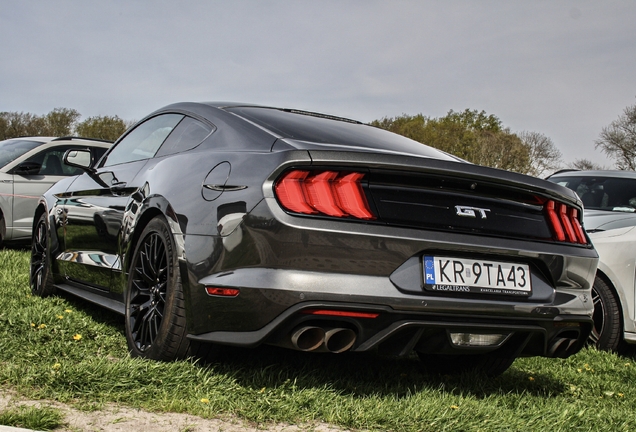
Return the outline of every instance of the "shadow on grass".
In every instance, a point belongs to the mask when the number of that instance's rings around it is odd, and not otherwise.
[[[566,390],[566,385],[550,375],[533,374],[533,381],[529,381],[527,373],[515,368],[514,364],[507,372],[494,379],[481,374],[466,372],[451,376],[426,373],[416,356],[399,359],[383,357],[373,352],[332,354],[328,353],[308,353],[267,346],[254,349],[245,349],[230,347],[214,347],[217,351],[212,358],[199,359],[201,367],[213,369],[215,373],[225,373],[242,385],[257,390],[263,387],[276,388],[294,383],[295,388],[331,388],[345,395],[360,397],[374,395],[404,398],[422,391],[431,390],[463,395],[470,394],[480,399],[495,394],[526,394],[548,397],[558,396]]]
[[[516,368],[514,364],[501,376],[493,378],[474,372],[465,372],[454,375],[441,375],[427,373],[416,356],[398,359],[381,356],[375,352],[334,354],[301,352],[267,345],[252,349],[211,345],[207,354],[194,359],[199,367],[228,376],[241,385],[256,390],[266,387],[273,389],[292,385],[301,389],[324,388],[332,389],[344,395],[363,397],[375,395],[402,398],[424,391],[440,391],[460,395],[470,394],[478,398],[485,398],[494,394],[529,394],[548,398],[558,396],[566,391],[566,384],[548,374],[534,373],[530,382],[528,373]],[[86,313],[94,320],[111,326],[124,335],[124,317],[69,294],[58,293],[75,307]]]
[[[87,315],[93,320],[110,326],[114,328],[124,336],[125,326],[124,316],[76,296],[58,289],[55,295],[61,297],[78,310],[80,310]]]

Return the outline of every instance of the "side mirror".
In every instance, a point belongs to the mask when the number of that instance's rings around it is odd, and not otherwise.
[[[63,157],[64,163],[70,166],[79,168],[85,171],[92,171],[91,167],[93,163],[93,159],[91,151],[87,149],[70,149],[72,150],[67,150]]]
[[[23,162],[17,166],[12,170],[11,174],[24,175],[35,175],[39,174],[41,168],[41,164],[36,162]]]

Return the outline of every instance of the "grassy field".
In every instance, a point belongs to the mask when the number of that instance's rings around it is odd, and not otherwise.
[[[29,252],[4,248],[0,253],[0,386],[27,398],[56,400],[84,410],[98,410],[108,402],[154,411],[184,412],[208,418],[231,414],[261,425],[273,422],[302,423],[321,421],[353,429],[409,431],[478,430],[621,431],[636,430],[636,363],[631,359],[588,349],[569,359],[518,359],[504,375],[496,379],[467,374],[454,377],[428,375],[422,372],[416,359],[393,360],[370,354],[308,354],[267,347],[255,350],[224,349],[214,363],[192,360],[168,363],[132,359],[127,355],[122,317],[101,310],[69,296],[56,296],[44,299],[31,296],[28,284]],[[18,424],[10,419],[38,416],[35,412],[0,412],[0,424]],[[55,427],[56,412],[42,409],[43,430]]]

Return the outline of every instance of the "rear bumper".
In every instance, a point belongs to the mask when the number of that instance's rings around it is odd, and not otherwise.
[[[592,319],[586,315],[572,315],[544,316],[537,312],[522,319],[483,315],[429,313],[396,311],[389,307],[353,303],[321,302],[304,302],[291,307],[259,330],[243,332],[219,331],[187,336],[190,340],[246,347],[253,347],[265,343],[295,348],[290,339],[298,329],[313,327],[325,330],[337,328],[352,330],[355,336],[351,351],[367,351],[376,349],[382,353],[397,356],[404,356],[413,351],[432,354],[474,354],[494,351],[515,357],[524,356],[567,357],[579,351],[585,343],[592,327]],[[501,335],[501,340],[490,345],[482,346],[459,345],[452,342],[451,334]],[[371,314],[367,317],[334,315],[330,317],[329,312],[346,312],[354,315]],[[325,350],[323,346],[316,346],[306,351]],[[326,315],[314,315],[314,311],[325,311]]]

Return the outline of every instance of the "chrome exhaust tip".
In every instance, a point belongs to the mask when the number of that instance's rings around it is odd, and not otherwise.
[[[344,328],[334,328],[328,330],[325,332],[324,341],[326,350],[333,353],[342,353],[352,348],[356,340],[356,334],[353,330]]]
[[[321,347],[325,339],[325,332],[322,328],[313,326],[306,326],[297,329],[292,333],[291,342],[294,348],[303,351],[313,351]]]

